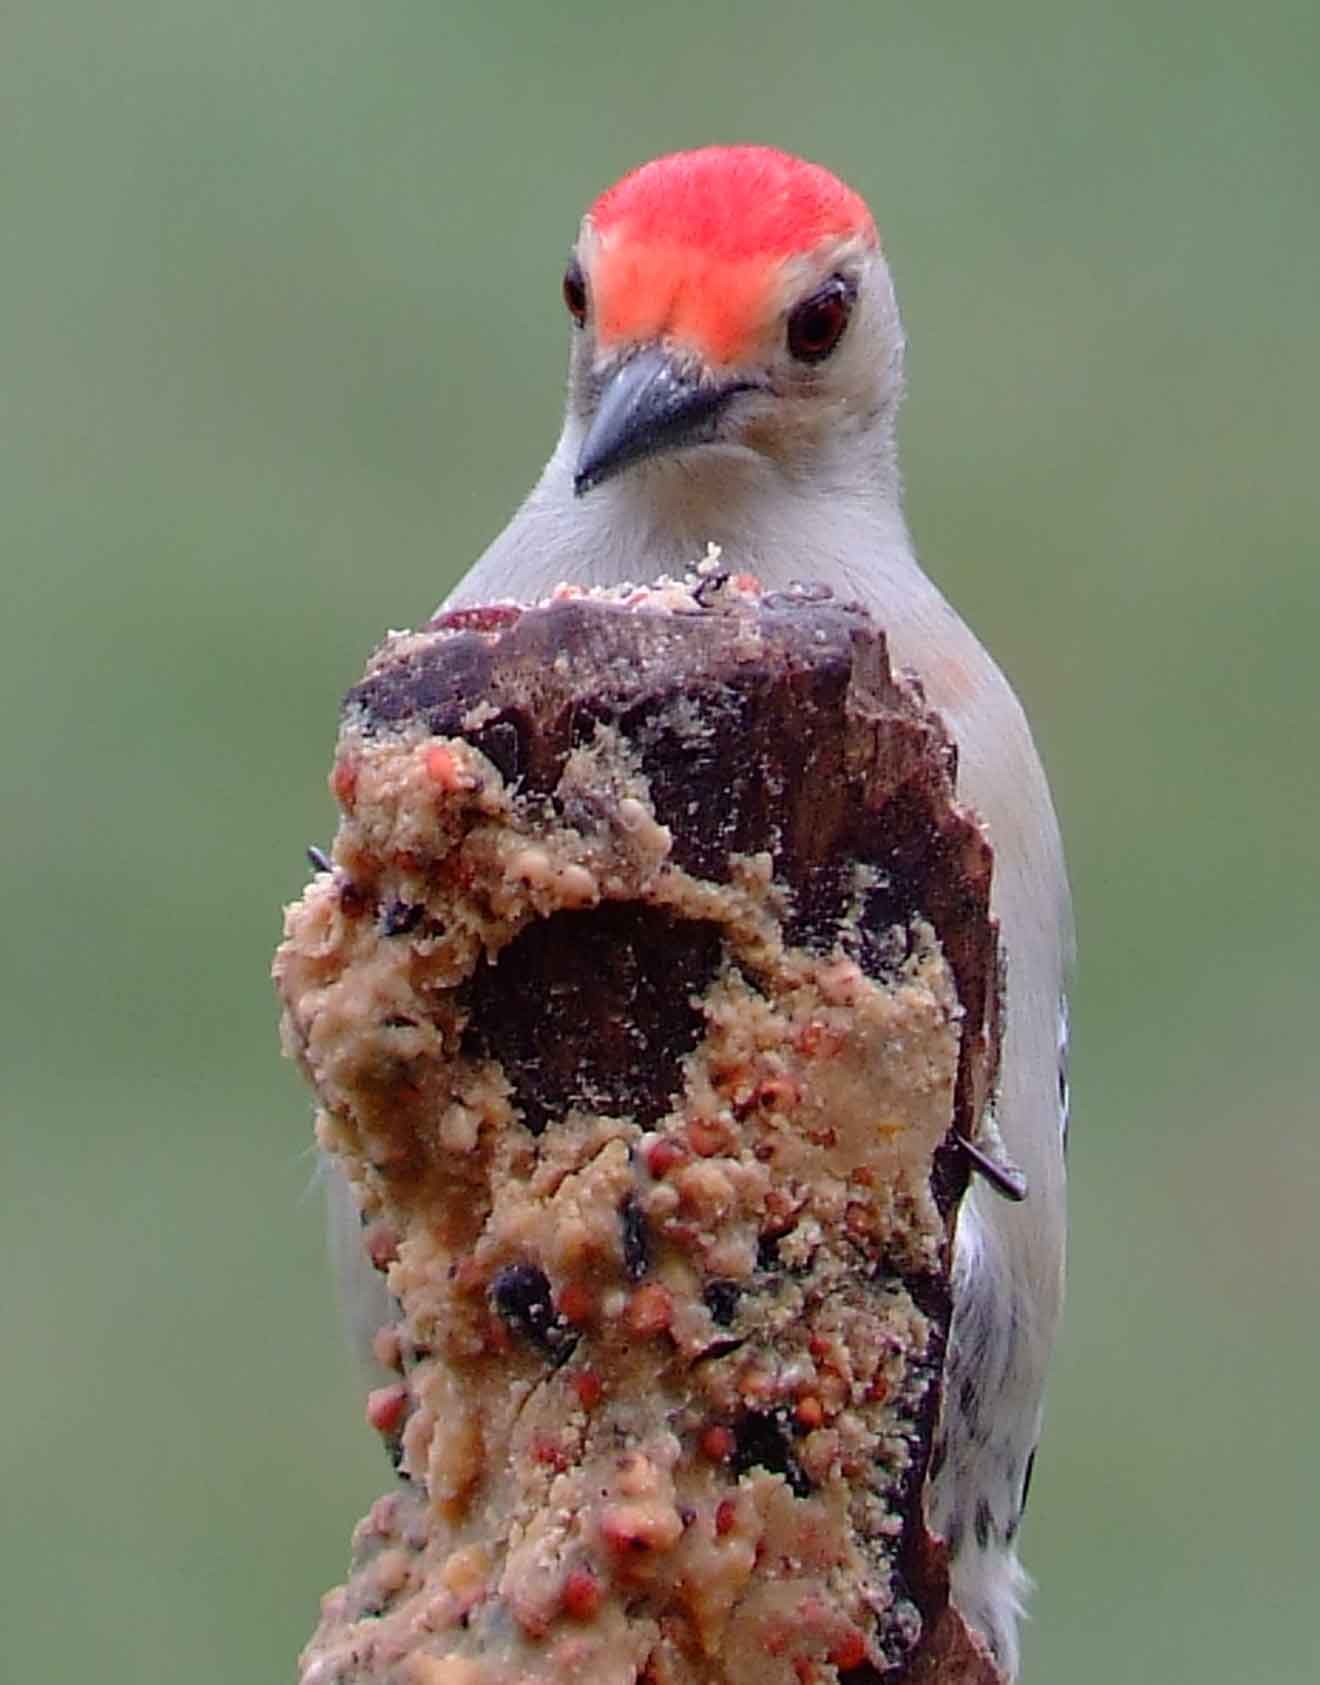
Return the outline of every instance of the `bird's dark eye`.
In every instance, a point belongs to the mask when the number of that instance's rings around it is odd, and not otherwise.
[[[794,308],[788,319],[787,336],[788,349],[795,359],[808,363],[820,362],[829,356],[837,346],[847,325],[856,297],[856,286],[842,276],[836,276]]]
[[[563,298],[567,309],[577,325],[581,326],[585,323],[587,312],[587,291],[585,278],[579,264],[573,259],[565,272],[562,285]]]

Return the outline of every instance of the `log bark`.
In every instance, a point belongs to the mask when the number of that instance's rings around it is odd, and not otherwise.
[[[812,1681],[995,1684],[994,1666],[949,1602],[946,1553],[925,1525],[924,1492],[940,1411],[952,1241],[974,1139],[997,1072],[1000,995],[988,842],[956,798],[956,752],[915,685],[890,671],[882,629],[817,588],[763,597],[751,582],[708,574],[681,587],[462,611],[386,641],[346,701],[332,784],[343,812],[332,863],[292,909],[276,964],[287,1044],[318,1092],[320,1140],[354,1188],[368,1249],[398,1306],[377,1347],[398,1378],[368,1401],[400,1476],[356,1533],[350,1582],[330,1595],[302,1663],[302,1684],[499,1685],[588,1678],[602,1685],[800,1685]]]

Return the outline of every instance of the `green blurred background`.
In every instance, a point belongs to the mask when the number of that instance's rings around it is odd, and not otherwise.
[[[277,1054],[268,961],[310,843],[333,827],[325,782],[338,699],[385,628],[422,619],[528,487],[556,432],[566,332],[557,284],[581,206],[623,169],[660,150],[715,139],[768,139],[832,164],[872,199],[897,272],[913,349],[904,446],[912,519],[926,560],[1025,694],[1057,786],[1079,903],[1073,1291],[1024,1547],[1039,1584],[1024,1685],[1308,1683],[1317,1677],[1316,1187],[1317,718],[1320,26],[1315,1],[1056,3],[615,6],[326,0],[8,5],[0,28],[0,554],[3,558],[3,1232],[0,1583],[5,1678],[131,1685],[285,1681],[383,1468],[331,1310],[308,1153],[310,1098]]]

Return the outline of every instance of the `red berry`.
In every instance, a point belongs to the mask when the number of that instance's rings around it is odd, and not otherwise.
[[[603,1382],[593,1370],[585,1369],[572,1376],[572,1385],[583,1408],[591,1411],[600,1403],[604,1393]]]
[[[727,1461],[733,1454],[736,1444],[735,1434],[728,1426],[715,1424],[705,1428],[700,1437],[700,1444],[703,1455],[713,1462],[722,1463]]]
[[[588,1288],[580,1282],[570,1282],[560,1292],[557,1299],[557,1307],[560,1314],[567,1322],[579,1326],[583,1325],[591,1320],[595,1307],[594,1297]]]
[[[819,1398],[809,1395],[799,1399],[794,1412],[796,1421],[799,1425],[808,1430],[820,1427],[824,1419],[824,1410]]]
[[[355,800],[357,784],[357,765],[350,757],[343,757],[336,761],[331,778],[332,792],[342,808],[351,809]]]
[[[429,746],[425,752],[424,763],[428,777],[444,792],[451,793],[472,786],[472,780],[461,768],[452,750],[443,744],[436,743]]]
[[[838,1640],[828,1654],[828,1660],[841,1672],[859,1667],[866,1659],[866,1643],[861,1633],[855,1628],[850,1628],[845,1635]]]
[[[756,1092],[756,1098],[759,1105],[767,1110],[780,1111],[790,1109],[799,1099],[798,1085],[792,1079],[784,1077],[768,1078],[760,1084]]]
[[[406,1385],[395,1384],[370,1391],[366,1404],[366,1414],[369,1424],[378,1432],[385,1434],[393,1433],[401,1423],[406,1412],[409,1398],[409,1391]]]
[[[643,1338],[653,1337],[668,1329],[672,1320],[673,1310],[672,1296],[666,1287],[653,1283],[641,1286],[631,1295],[624,1313],[624,1321],[631,1332]]]
[[[653,1143],[648,1150],[646,1156],[648,1172],[654,1180],[661,1180],[673,1169],[687,1161],[689,1154],[681,1144],[671,1138],[665,1137]]]
[[[563,1593],[563,1606],[566,1613],[572,1618],[585,1621],[594,1618],[600,1608],[603,1598],[601,1583],[593,1572],[587,1567],[579,1567],[570,1571],[565,1582]]]

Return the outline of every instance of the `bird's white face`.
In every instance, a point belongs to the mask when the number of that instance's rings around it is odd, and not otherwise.
[[[609,191],[588,214],[564,278],[564,299],[574,325],[568,420],[577,450],[574,482],[579,495],[644,463],[650,477],[677,462],[687,478],[738,456],[774,463],[789,473],[815,463],[842,441],[891,427],[902,379],[902,336],[889,275],[864,204],[824,171],[797,164],[806,179],[765,180],[763,149],[713,149],[707,180],[652,164]],[[730,172],[729,159],[747,155],[751,169]],[[760,218],[748,232],[747,195]],[[719,216],[721,192],[728,202],[725,218]]]

